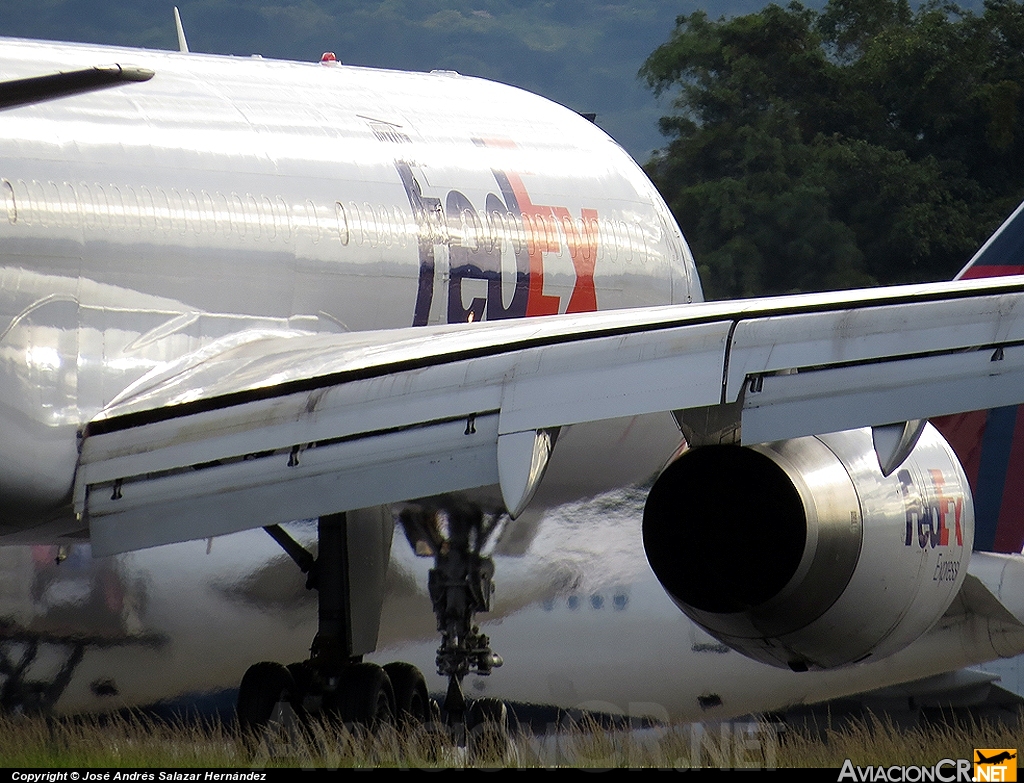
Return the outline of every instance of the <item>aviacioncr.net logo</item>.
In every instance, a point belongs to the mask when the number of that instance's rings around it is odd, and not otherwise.
[[[974,749],[974,781],[997,781],[1004,782],[1017,780],[1017,749],[1003,749]]]
[[[886,766],[854,766],[850,759],[845,759],[837,781],[855,781],[859,783],[874,783],[884,781],[888,783],[948,783],[972,781],[972,762],[965,759],[943,759],[931,767],[898,765]]]

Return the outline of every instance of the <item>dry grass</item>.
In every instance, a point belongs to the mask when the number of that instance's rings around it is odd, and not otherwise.
[[[1024,715],[1019,715],[1015,721],[999,723],[971,718],[949,718],[941,723],[932,723],[909,728],[897,726],[888,718],[872,716],[851,721],[841,730],[826,731],[824,743],[811,732],[793,732],[780,743],[780,766],[797,767],[841,767],[846,758],[858,766],[898,764],[929,767],[943,759],[972,759],[974,748],[1017,748],[1021,745]]]
[[[1019,747],[1022,724],[1007,726],[969,720],[907,729],[877,717],[852,721],[843,728],[817,732],[790,730],[779,733],[773,724],[758,722],[706,726],[687,724],[636,729],[608,728],[588,719],[546,734],[514,733],[508,742],[472,733],[468,743],[456,744],[446,732],[428,727],[401,731],[388,728],[372,735],[332,723],[286,721],[256,738],[245,738],[219,723],[170,723],[134,716],[109,718],[49,719],[38,717],[0,717],[0,763],[6,767],[126,767],[175,768],[202,767],[259,768],[274,767],[329,768],[391,767],[414,768],[475,766],[623,768],[756,767],[840,767],[847,757],[856,765],[933,765],[943,758],[971,758],[974,747]]]
[[[207,767],[237,765],[241,759],[238,755],[239,743],[233,733],[214,723],[191,722],[188,726],[150,720],[143,716],[50,719],[43,717],[4,716],[0,720],[0,759],[5,767]]]

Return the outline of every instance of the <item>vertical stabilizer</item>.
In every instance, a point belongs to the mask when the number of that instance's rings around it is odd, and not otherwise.
[[[189,51],[178,8],[174,6],[174,16],[178,41],[179,47],[179,51],[183,53],[188,53]]]
[[[937,418],[932,421],[954,449],[968,476],[974,496],[976,519],[975,546],[977,550],[1019,554],[1024,546],[1024,406],[1009,406]],[[979,250],[956,278],[967,279],[1024,274],[1024,204],[1023,202]]]
[[[1024,203],[1023,202],[983,245],[969,262],[958,274],[955,279],[967,279],[1024,274],[1024,216]]]

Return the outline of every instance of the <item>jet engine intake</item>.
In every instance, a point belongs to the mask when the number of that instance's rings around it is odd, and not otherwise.
[[[799,671],[834,668],[893,654],[924,634],[946,611],[964,580],[973,543],[974,513],[967,478],[951,447],[930,424],[906,460],[886,478],[881,473],[868,429],[742,447],[706,446],[688,450],[666,468],[652,487],[644,510],[643,536],[648,562],[670,596],[690,618],[732,648],[758,661]]]

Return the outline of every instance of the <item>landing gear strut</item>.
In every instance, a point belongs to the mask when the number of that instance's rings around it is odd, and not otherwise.
[[[307,575],[307,588],[318,591],[318,628],[307,660],[287,666],[267,661],[250,666],[239,687],[238,720],[243,730],[258,730],[269,723],[280,706],[288,705],[298,717],[322,713],[371,728],[387,722],[424,723],[432,716],[424,675],[412,664],[397,662],[383,667],[362,660],[362,654],[374,650],[393,525],[389,509],[382,509],[375,520],[364,511],[323,516],[318,521],[318,553],[316,558],[279,526],[264,528]],[[496,517],[486,517],[477,506],[445,498],[440,508],[402,512],[403,527],[428,540],[436,561],[428,576],[428,589],[441,638],[436,659],[438,672],[449,680],[443,712],[449,725],[472,730],[479,724],[507,726],[505,706],[494,699],[480,699],[468,705],[461,683],[467,674],[487,675],[503,663],[475,622],[476,613],[489,611],[493,589],[494,561],[481,553],[494,528]],[[349,541],[358,542],[358,557],[350,557]]]
[[[348,548],[351,521],[346,513],[321,517],[318,522],[318,553],[315,558],[279,526],[265,528],[307,575],[307,588],[318,591],[318,629],[311,646],[309,659],[286,666],[271,662],[262,662],[249,667],[240,685],[237,705],[239,725],[244,730],[258,730],[270,721],[279,705],[286,704],[300,717],[314,713],[325,713],[343,721],[373,728],[393,721],[401,714],[425,715],[427,698],[422,673],[408,664],[394,664],[386,668],[362,660],[360,650],[371,651],[376,637],[376,625],[368,631],[356,620],[351,596],[352,564]],[[354,531],[363,546],[372,552],[376,524],[373,519],[359,518],[358,523],[363,529]],[[382,590],[384,566],[379,563],[363,581],[364,590],[373,593],[371,582],[379,582]],[[383,553],[383,564],[390,546],[389,537]],[[372,637],[369,642],[356,636]]]
[[[502,665],[502,659],[490,649],[489,639],[474,622],[476,613],[489,611],[493,587],[494,564],[492,559],[480,554],[486,539],[483,513],[475,506],[452,504],[447,510],[448,537],[435,547],[435,565],[428,575],[428,588],[439,631],[442,637],[436,660],[438,673],[449,678],[444,708],[451,723],[466,724],[467,705],[462,686],[463,678],[471,672],[486,676],[495,668]]]

